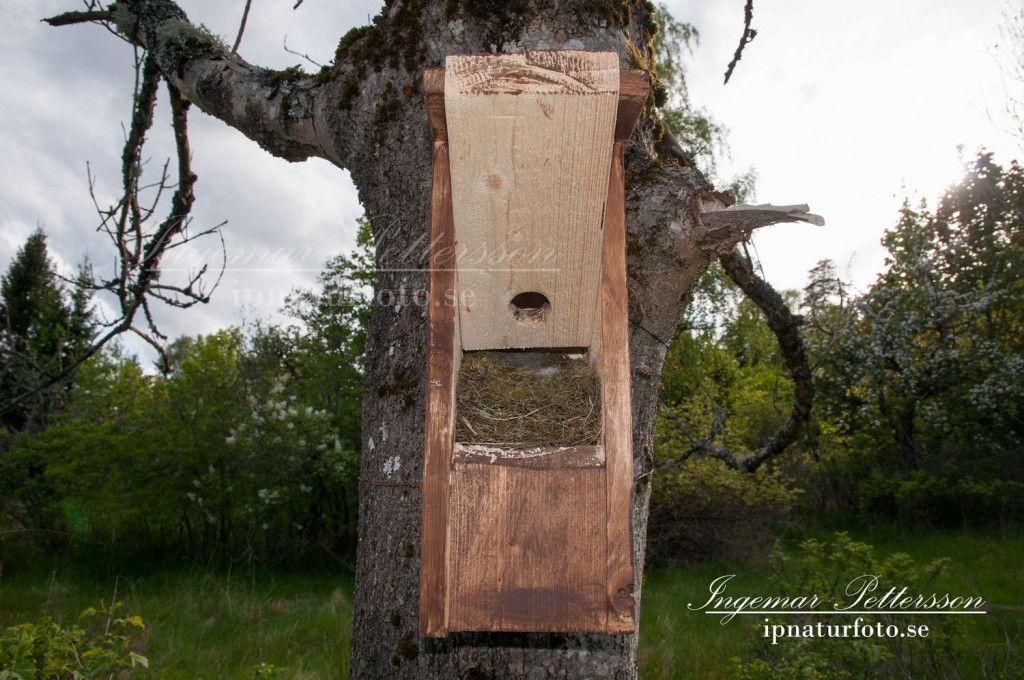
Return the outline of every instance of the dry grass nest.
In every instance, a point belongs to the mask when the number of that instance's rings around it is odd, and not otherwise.
[[[596,372],[585,360],[574,355],[548,352],[472,352],[464,355],[459,373],[456,394],[455,441],[467,444],[487,444],[514,448],[593,445],[599,443],[601,432],[601,413]]]

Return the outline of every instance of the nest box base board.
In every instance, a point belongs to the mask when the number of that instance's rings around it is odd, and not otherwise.
[[[625,267],[624,149],[647,98],[646,74],[637,70],[618,73],[618,57],[609,53],[552,52],[448,58],[447,69],[429,69],[424,74],[424,91],[434,145],[428,310],[428,364],[421,548],[420,635],[438,637],[455,631],[634,633],[632,510],[633,466]],[[573,188],[587,183],[571,175],[550,180],[559,184],[554,193],[570,203],[578,200],[566,219],[579,220],[579,228],[593,229],[597,258],[574,270],[583,273],[551,299],[552,315],[573,303],[579,320],[559,331],[559,316],[545,320],[546,309],[532,303],[525,313],[504,301],[489,311],[504,314],[500,326],[502,336],[521,338],[510,345],[539,350],[544,347],[582,347],[599,382],[600,436],[596,445],[522,446],[507,442],[458,442],[455,433],[457,379],[464,349],[484,349],[478,324],[466,344],[456,239],[475,228],[506,230],[510,236],[556,248],[563,275],[573,267],[574,240],[518,227],[512,208],[530,203],[523,191],[537,185],[517,175],[515,145],[502,152],[505,128],[490,123],[454,129],[497,130],[494,159],[474,160],[487,183],[488,162],[502,172],[482,226],[472,220],[459,223],[453,209],[452,159],[446,118],[445,80],[472,97],[496,97],[483,105],[476,100],[466,110],[502,114],[500,100],[509,106],[508,116],[530,123],[517,131],[520,136],[556,118],[559,107],[579,110],[581,101],[593,101],[593,129],[573,132],[588,140],[584,147],[606,139],[610,150],[586,155],[604,160],[606,171],[590,173],[607,184],[607,191],[574,193]],[[503,275],[513,294],[518,285],[507,272],[472,272],[476,281]],[[611,118],[601,112],[610,86],[618,99]],[[528,330],[528,325],[558,321],[545,336]],[[483,149],[488,139],[460,140],[460,148]],[[553,150],[556,166],[565,151]],[[578,265],[591,255],[581,251]]]

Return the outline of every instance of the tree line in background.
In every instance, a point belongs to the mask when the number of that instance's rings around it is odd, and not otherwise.
[[[663,388],[657,450],[662,466],[652,507],[650,547],[655,558],[726,557],[771,539],[770,526],[795,507],[835,523],[894,523],[901,527],[981,525],[1024,519],[1024,258],[1024,170],[1015,162],[1004,168],[982,152],[968,167],[963,179],[941,196],[934,209],[904,203],[897,224],[885,234],[886,268],[866,292],[856,296],[828,260],[815,266],[802,293],[789,293],[804,315],[803,331],[815,380],[815,410],[812,430],[799,446],[765,474],[743,477],[700,455],[709,443],[742,452],[755,446],[786,417],[791,391],[775,341],[756,308],[712,268],[670,348]]]
[[[812,269],[805,290],[788,294],[801,311],[816,384],[814,428],[795,450],[756,475],[730,469],[708,451],[748,452],[786,419],[792,391],[775,339],[758,310],[717,267],[710,269],[668,349],[659,412],[649,549],[654,562],[731,557],[749,553],[771,539],[773,525],[796,510],[840,524],[858,522],[945,526],[1013,522],[1024,518],[1024,172],[1015,162],[1003,168],[984,152],[971,163],[964,178],[941,197],[934,209],[906,204],[883,242],[888,252],[885,269],[866,292],[856,295],[827,260]],[[72,379],[4,411],[0,460],[0,549],[15,554],[72,550],[74,554],[273,563],[350,562],[355,543],[363,356],[374,261],[368,228],[363,222],[356,251],[329,260],[315,290],[296,291],[283,310],[295,323],[234,328],[205,336],[179,338],[168,349],[168,370],[153,373],[115,346],[84,362]],[[3,278],[0,383],[5,403],[23,391],[36,373],[65,360],[90,339],[92,325],[86,299],[58,279],[39,231],[30,237]]]
[[[368,226],[363,223],[356,252],[331,259],[320,276],[318,290],[294,291],[283,310],[295,323],[234,328],[203,336],[178,338],[167,347],[167,365],[159,372],[145,370],[137,358],[112,344],[81,365],[71,380],[44,390],[60,395],[39,404],[23,402],[8,410],[0,443],[0,551],[64,551],[86,556],[181,558],[213,563],[240,561],[299,563],[327,559],[344,562],[354,552],[362,371],[372,266]],[[28,307],[32,324],[7,323],[1,334],[3,402],[29,389],[22,364],[44,367],[59,359],[59,341],[37,341],[37,337],[66,334],[62,320],[83,306],[59,281],[46,252],[44,235],[37,231],[17,255],[3,281],[3,312]],[[34,353],[22,362],[26,346]]]

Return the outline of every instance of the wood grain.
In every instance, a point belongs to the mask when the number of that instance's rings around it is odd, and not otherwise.
[[[423,83],[424,98],[433,142],[448,141],[448,135],[445,111],[444,90],[445,72],[442,68],[424,69]]]
[[[474,464],[532,468],[537,469],[596,468],[603,468],[605,463],[604,450],[600,445],[561,447],[505,448],[497,446],[476,444],[463,444],[455,442],[453,456],[453,464]]]
[[[518,467],[456,464],[453,469],[451,514],[450,613],[449,627],[452,631],[605,632],[606,623],[605,588],[605,474],[601,468],[542,470]]]
[[[600,275],[601,229],[618,105],[619,76],[617,55],[610,52],[527,52],[523,54],[448,56],[444,87],[448,134],[451,143],[453,206],[456,240],[462,341],[464,350],[587,346],[592,335]],[[551,307],[540,321],[528,316],[517,321],[510,308],[512,298],[522,292],[537,292],[547,297]]]
[[[648,75],[641,71],[623,71],[620,76],[620,95],[605,215],[600,308],[601,327],[600,340],[594,343],[599,355],[602,380],[603,427],[607,478],[607,605],[608,609],[607,632],[611,634],[633,634],[636,626],[634,597],[632,511],[633,473],[630,362],[628,325],[628,294],[626,268],[624,150],[646,105],[649,88]]]
[[[454,388],[459,352],[457,342],[456,311],[451,293],[455,288],[452,211],[448,143],[438,135],[445,129],[443,122],[444,109],[438,107],[437,79],[429,81],[426,73],[423,86],[434,132],[429,264],[427,382],[424,433],[423,495],[421,543],[419,631],[422,636],[444,636],[448,634],[446,566],[448,559],[447,531],[449,500],[449,471],[452,455],[454,407]]]
[[[624,142],[615,142],[609,183],[607,209],[605,214],[601,293],[602,305],[602,399],[604,418],[603,427],[607,478],[607,602],[608,610],[607,631],[613,634],[634,632],[634,616],[631,513],[633,481],[630,368],[628,340],[628,303],[625,265]]]
[[[644,110],[649,92],[649,76],[644,70],[626,70],[620,72],[620,81],[618,109],[616,118],[615,141],[628,141],[632,135],[636,124]]]
[[[644,72],[617,72],[614,54],[545,52],[481,57],[449,57],[447,70],[427,70],[423,85],[434,143],[427,401],[420,597],[420,635],[443,636],[450,631],[587,632],[630,633],[635,631],[631,516],[632,476],[630,382],[625,254],[624,148],[646,103],[648,83]],[[453,444],[454,375],[462,350],[514,348],[589,347],[602,380],[603,446],[526,449]],[[543,321],[518,322],[508,310],[511,297],[525,291],[541,292],[552,304]],[[451,303],[455,289],[463,303],[456,311]],[[593,166],[603,160],[607,173]]]

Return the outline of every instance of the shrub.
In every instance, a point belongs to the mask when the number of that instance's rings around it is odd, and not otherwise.
[[[961,625],[956,616],[932,616],[927,618],[929,632],[927,640],[900,638],[809,638],[787,639],[774,646],[761,633],[763,623],[757,623],[754,658],[746,661],[733,660],[733,676],[738,680],[758,680],[772,678],[803,678],[836,680],[904,678],[960,678],[962,674],[954,644]],[[851,581],[866,574],[876,575],[888,586],[906,586],[910,592],[928,593],[949,559],[943,558],[919,566],[906,553],[896,553],[883,560],[877,559],[870,545],[852,540],[844,531],[831,542],[805,541],[796,556],[789,556],[777,546],[771,560],[773,571],[772,581],[775,591],[785,595],[818,595],[823,603],[846,601],[845,590]],[[901,625],[925,623],[924,617],[884,614],[864,614],[865,625]],[[787,615],[784,623],[802,625],[817,623],[814,616]]]
[[[78,624],[62,624],[45,615],[34,623],[27,623],[8,628],[0,637],[0,680],[56,680],[122,677],[138,666],[149,668],[148,659],[132,649],[137,636],[144,628],[143,620],[137,615],[120,617],[116,614],[122,605],[118,602],[108,606],[90,607],[81,614]]]
[[[677,563],[690,561],[748,559],[764,553],[774,537],[773,528],[790,514],[798,490],[790,488],[783,476],[777,472],[761,471],[754,474],[743,473],[729,468],[719,461],[689,459],[675,468],[655,474],[649,521],[647,557],[653,563]]]
[[[948,527],[1006,522],[1024,518],[1024,483],[1008,479],[981,480],[971,477],[960,477],[932,474],[921,471],[914,471],[904,477],[896,476],[885,477],[878,471],[858,484],[859,514],[867,521],[896,521],[899,526],[910,527],[922,525]]]

